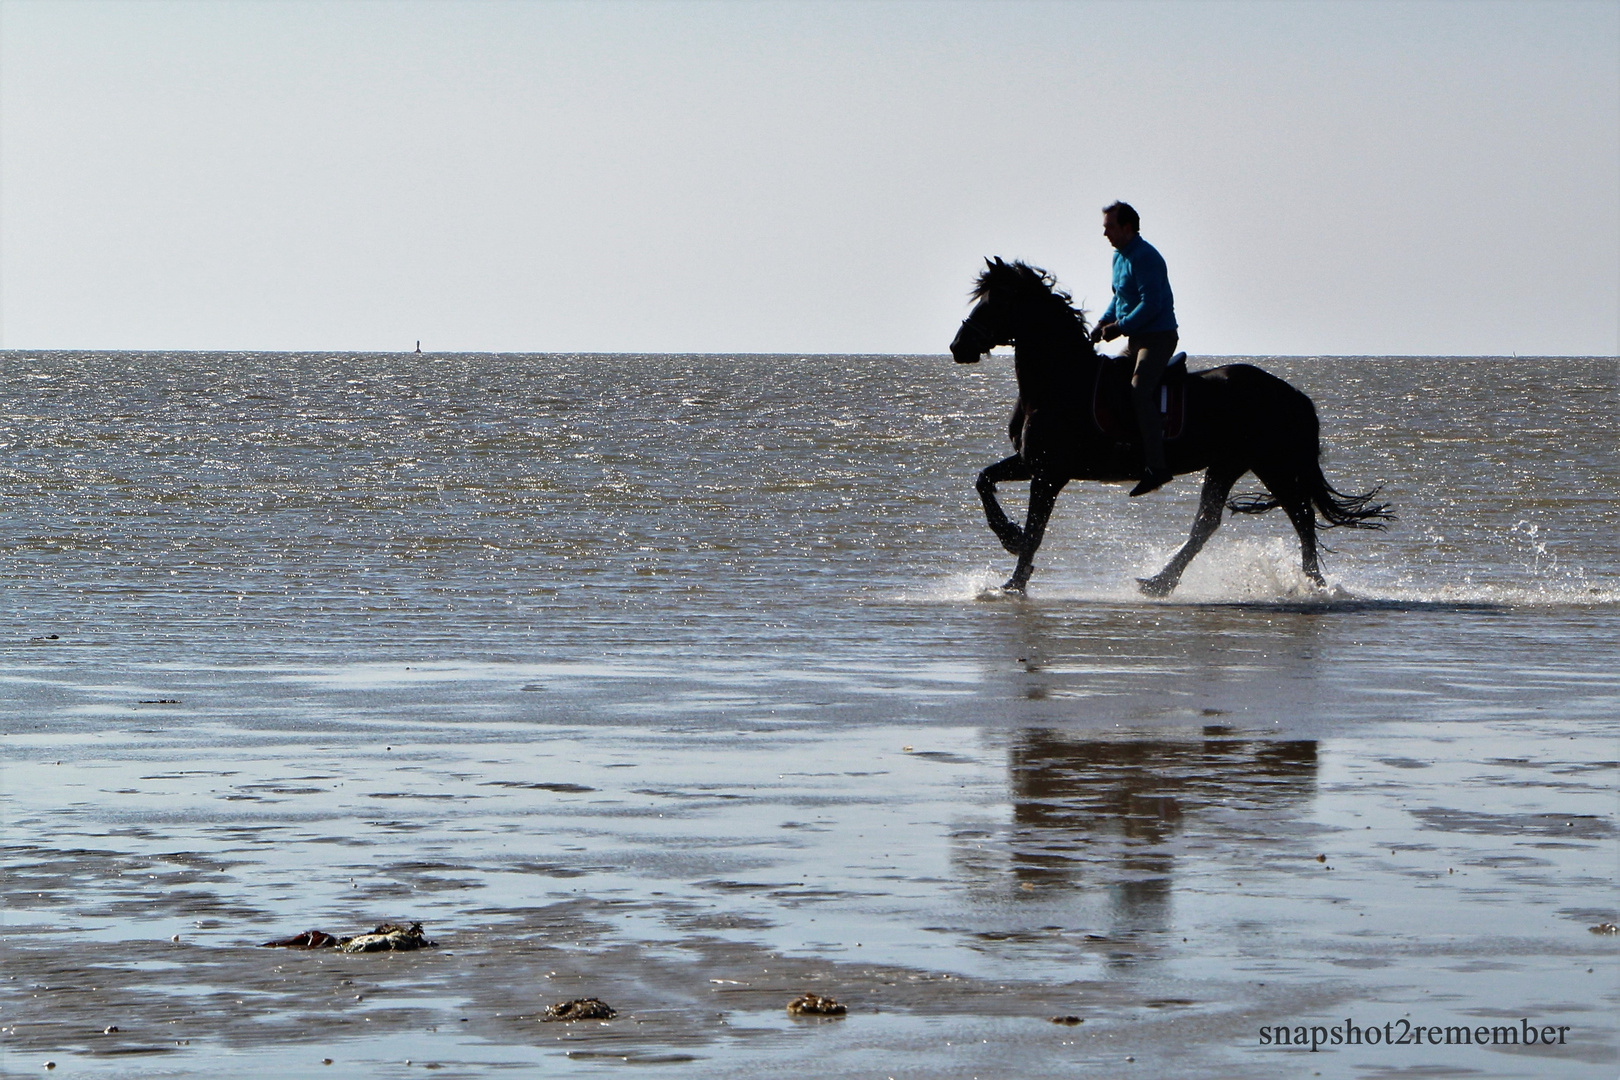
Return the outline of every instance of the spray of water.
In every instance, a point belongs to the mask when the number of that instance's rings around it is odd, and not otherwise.
[[[1316,587],[1301,571],[1297,544],[1289,537],[1231,538],[1211,544],[1190,567],[1173,597],[1161,601],[1148,599],[1137,590],[1135,578],[1151,575],[1168,559],[1174,548],[1160,545],[1139,547],[1129,565],[1105,558],[1090,566],[1067,559],[1039,574],[1030,587],[1029,599],[1035,602],[1070,601],[1131,604],[1340,603],[1390,602],[1404,604],[1486,604],[1510,606],[1590,606],[1620,603],[1620,587],[1589,580],[1583,570],[1564,565],[1535,540],[1535,526],[1520,529],[1525,565],[1513,581],[1482,581],[1466,572],[1455,583],[1435,579],[1445,568],[1432,565],[1390,568],[1383,560],[1336,556],[1327,564],[1327,588]],[[896,597],[905,602],[1019,602],[1000,589],[1007,571],[988,567],[947,574]]]

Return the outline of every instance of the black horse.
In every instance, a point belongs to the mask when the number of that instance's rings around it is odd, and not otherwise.
[[[958,363],[975,363],[994,346],[1012,344],[1019,396],[1008,431],[1016,453],[984,470],[976,481],[990,527],[1018,563],[1004,590],[1024,591],[1056,497],[1070,479],[1123,483],[1141,478],[1142,453],[1128,394],[1129,362],[1099,356],[1091,344],[1083,315],[1047,272],[1020,262],[1007,263],[997,258],[980,275],[971,296],[978,302],[950,346]],[[1167,421],[1166,458],[1172,474],[1206,471],[1200,503],[1189,539],[1158,575],[1138,580],[1144,593],[1158,598],[1171,594],[1185,569],[1220,524],[1223,509],[1258,514],[1281,506],[1301,538],[1303,572],[1319,587],[1326,585],[1317,561],[1317,512],[1326,527],[1381,529],[1393,513],[1375,499],[1379,489],[1348,496],[1329,485],[1319,466],[1318,420],[1310,398],[1287,383],[1250,364],[1235,364],[1187,374],[1184,365],[1171,365],[1161,397]],[[996,483],[1027,480],[1031,483],[1026,525],[1012,524],[996,499]],[[1234,483],[1251,470],[1270,493],[1227,501]],[[1124,422],[1109,423],[1110,412]]]

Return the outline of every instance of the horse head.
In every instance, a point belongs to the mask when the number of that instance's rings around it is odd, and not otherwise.
[[[957,363],[976,363],[994,347],[1011,343],[1011,337],[1005,328],[1005,315],[1007,291],[994,289],[993,282],[997,277],[1004,276],[1009,266],[998,257],[993,260],[986,258],[986,269],[980,275],[970,296],[978,302],[968,317],[963,322],[949,349]]]
[[[949,347],[957,363],[975,363],[996,346],[1012,344],[1033,315],[1041,311],[1059,311],[1077,324],[1084,339],[1084,314],[1073,307],[1069,294],[1057,288],[1056,280],[1050,273],[1017,260],[1009,263],[998,257],[985,260],[986,268],[980,274],[970,295],[977,303]]]

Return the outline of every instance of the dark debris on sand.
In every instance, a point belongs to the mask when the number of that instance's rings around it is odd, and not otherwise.
[[[847,1010],[846,1006],[830,997],[807,993],[787,1004],[787,1012],[793,1016],[841,1016],[846,1014]]]
[[[547,1007],[542,1018],[543,1022],[569,1022],[579,1020],[604,1020],[613,1018],[618,1014],[615,1009],[597,998],[585,998],[558,1003]]]
[[[338,945],[340,939],[317,929],[312,929],[288,938],[263,942],[260,947],[307,949],[334,947]]]
[[[261,947],[312,949],[335,947],[344,952],[353,953],[387,951],[409,951],[436,946],[435,942],[426,939],[420,921],[407,926],[386,922],[369,933],[340,938],[317,929],[313,929],[289,938],[264,942]]]

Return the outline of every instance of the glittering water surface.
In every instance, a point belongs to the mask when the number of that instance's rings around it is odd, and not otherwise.
[[[1368,1075],[1613,1076],[1619,940],[1588,929],[1615,919],[1620,396],[1614,360],[1258,359],[1316,400],[1329,479],[1346,492],[1381,484],[1401,517],[1389,534],[1326,532],[1328,591],[1309,587],[1282,515],[1229,521],[1167,602],[1141,600],[1132,578],[1160,567],[1191,524],[1196,480],[1132,501],[1120,486],[1074,484],[1062,495],[1027,600],[995,592],[1011,565],[983,524],[972,476],[1001,455],[1013,387],[1004,359],[964,370],[938,357],[453,356],[0,353],[0,686],[6,951],[0,1022],[5,1068],[113,1075],[299,1075],[329,1056],[355,1075],[403,1075],[424,1062],[472,1076],[515,1067],[561,1075],[626,1061],[691,1075],[768,1075],[813,1057],[827,1075],[1116,1075],[1130,1057],[1145,1075]],[[1282,1048],[1260,1042],[1260,1027],[1337,1024],[1355,1022],[1568,1024],[1564,1046]],[[349,934],[386,919],[423,919],[439,950],[372,958],[276,953],[250,946],[313,927]],[[538,1024],[545,1003],[594,994],[619,1006],[621,1019],[591,1026]],[[848,1001],[843,1021],[789,1022],[781,1006],[807,988]]]

